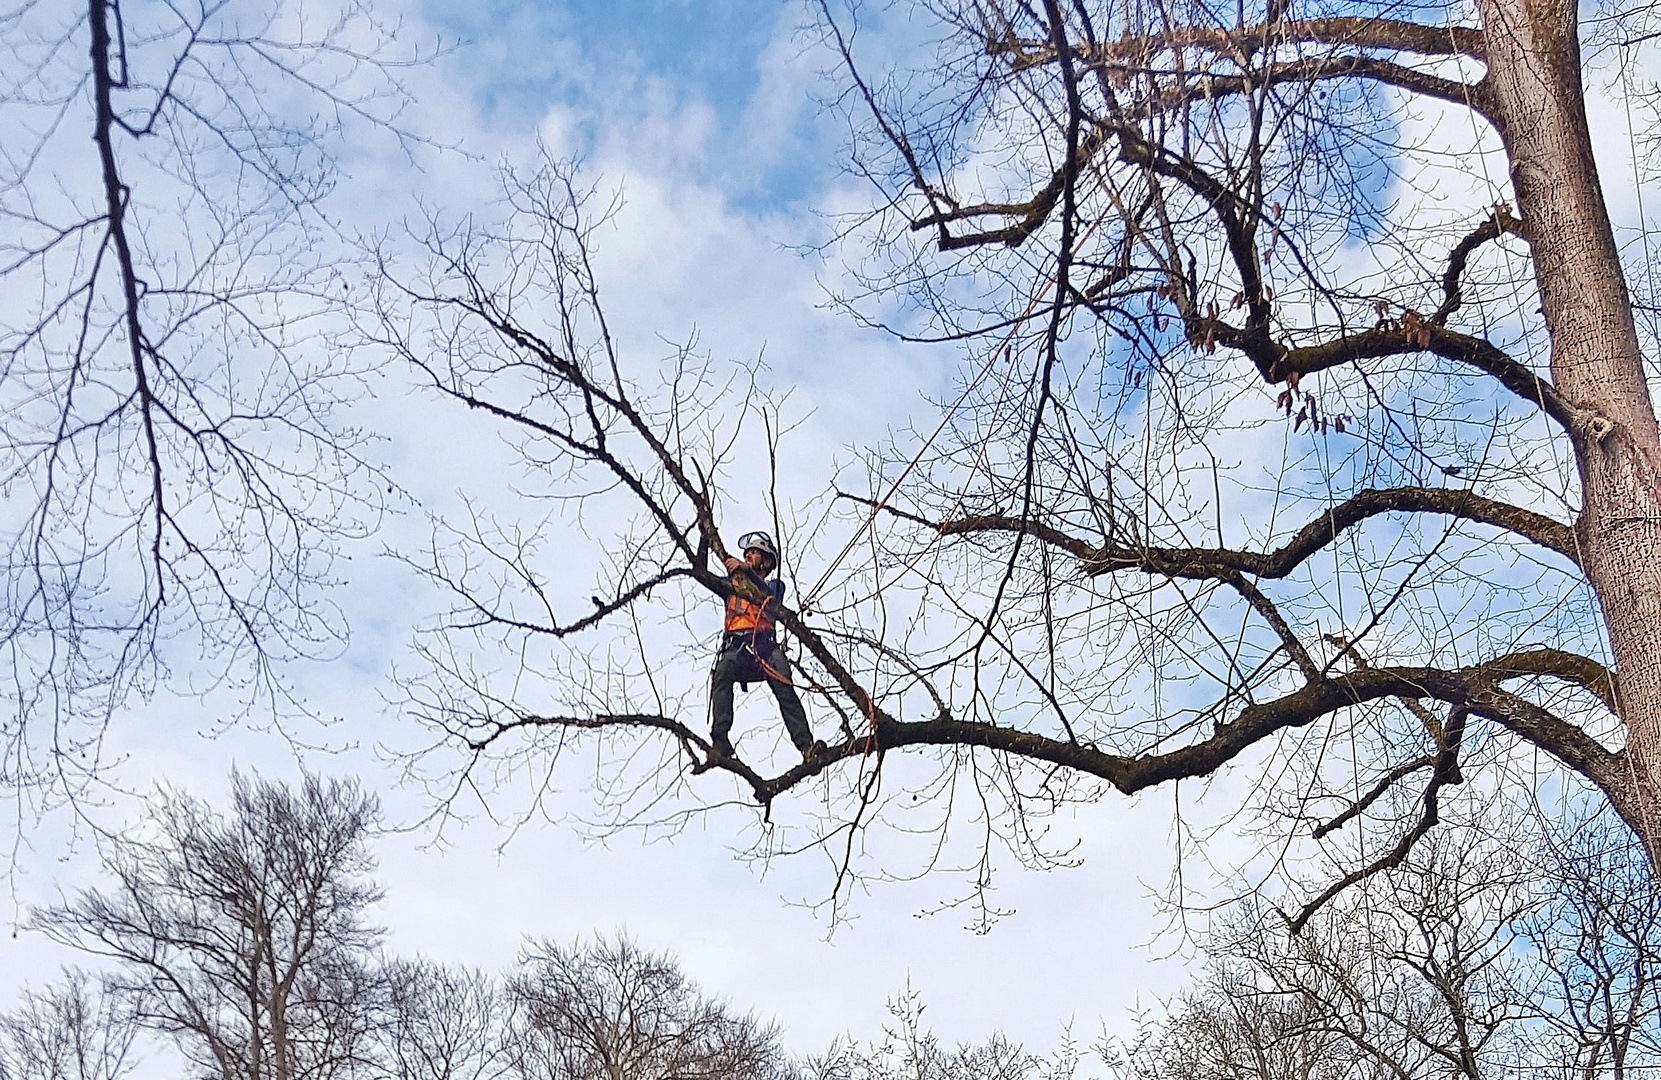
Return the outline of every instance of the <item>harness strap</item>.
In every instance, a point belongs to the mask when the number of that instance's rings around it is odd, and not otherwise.
[[[725,652],[743,649],[751,652],[759,658],[762,652],[768,652],[777,647],[776,633],[772,631],[728,631],[723,634],[719,651]]]

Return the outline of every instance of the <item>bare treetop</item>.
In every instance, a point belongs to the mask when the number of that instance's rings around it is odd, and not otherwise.
[[[145,835],[114,839],[106,863],[116,882],[109,890],[87,890],[71,902],[35,912],[30,924],[51,939],[118,965],[107,986],[144,1026],[170,1036],[200,1076],[292,1079],[354,1076],[366,1056],[370,1007],[378,998],[380,976],[369,961],[380,932],[366,921],[367,908],[380,898],[367,845],[378,816],[377,802],[353,783],[307,777],[297,791],[264,779],[233,776],[232,810],[223,817],[182,792],[161,792],[153,802]]]
[[[92,0],[80,5],[24,3],[0,15],[0,105],[8,134],[0,154],[0,475],[7,497],[0,519],[0,669],[7,687],[2,782],[37,809],[77,791],[102,768],[101,735],[112,712],[162,686],[198,693],[228,688],[233,702],[283,705],[282,659],[332,654],[343,642],[342,618],[321,589],[334,578],[337,544],[374,526],[384,486],[365,454],[366,434],[340,422],[334,410],[360,393],[361,365],[337,349],[340,303],[352,275],[324,201],[337,181],[333,156],[343,131],[373,129],[406,139],[395,123],[404,101],[397,70],[414,55],[361,3],[310,9],[242,0],[177,4]]]
[[[526,949],[518,973],[510,982],[509,993],[520,1013],[514,1053],[517,1075],[555,1080],[790,1080],[795,1074],[776,1029],[705,995],[668,956],[648,953],[623,936],[614,940],[564,946],[542,941]]]

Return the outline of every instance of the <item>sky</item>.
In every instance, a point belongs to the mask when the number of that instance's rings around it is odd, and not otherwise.
[[[648,948],[672,951],[703,986],[780,1023],[792,1050],[814,1053],[839,1037],[878,1038],[888,1000],[909,989],[922,996],[930,1026],[946,1041],[980,1041],[997,1030],[1044,1052],[1068,1031],[1086,1045],[1103,1030],[1129,1031],[1131,1010],[1172,994],[1183,982],[1190,954],[1162,904],[1172,872],[1171,792],[1085,808],[1056,827],[1078,838],[1077,866],[1045,872],[1003,869],[991,897],[1008,914],[984,934],[971,933],[959,878],[940,876],[860,887],[834,926],[824,905],[834,878],[820,852],[755,865],[739,857],[758,811],[735,805],[665,839],[625,831],[598,842],[573,828],[595,798],[579,769],[562,778],[552,819],[509,832],[481,819],[438,837],[417,823],[429,807],[419,793],[403,787],[382,749],[409,734],[392,683],[434,601],[397,561],[358,551],[339,597],[354,631],[342,656],[292,673],[312,710],[336,723],[294,732],[331,752],[302,752],[267,724],[223,724],[222,702],[159,693],[117,717],[109,741],[121,786],[139,794],[162,781],[224,806],[232,767],[290,779],[303,767],[327,774],[355,773],[380,794],[391,831],[375,844],[387,897],[377,910],[391,949],[500,971],[527,941],[627,932]],[[538,143],[584,162],[585,175],[622,201],[597,250],[611,317],[625,346],[649,355],[692,339],[714,358],[763,362],[761,382],[797,423],[780,467],[786,496],[821,493],[834,466],[917,419],[954,376],[954,353],[902,345],[833,311],[828,293],[841,269],[806,248],[826,238],[826,213],[870,197],[839,165],[844,130],[823,106],[825,57],[800,32],[805,10],[784,0],[582,3],[411,1],[400,33],[443,40],[442,56],[408,76],[415,96],[408,122],[456,148],[407,159],[371,139],[342,149],[343,180],[330,207],[346,223],[373,234],[426,207],[467,208],[486,199],[498,163],[530,160]],[[454,412],[410,400],[397,376],[386,376],[353,418],[406,433],[382,448],[406,495],[383,526],[388,546],[416,542],[432,513],[454,508],[507,460],[500,445]],[[4,917],[15,926],[34,905],[98,884],[94,847],[74,819],[53,819],[27,836],[10,879]],[[78,958],[25,932],[0,937],[0,1009]],[[137,802],[112,793],[86,812],[103,827],[133,819]],[[777,725],[770,699],[741,697],[739,727]],[[760,483],[727,493],[734,515],[761,511]]]
[[[815,1053],[839,1037],[878,1038],[889,999],[911,989],[927,1004],[926,1022],[946,1041],[979,1041],[999,1030],[1036,1051],[1134,1029],[1133,1014],[1177,993],[1194,967],[1193,946],[1168,907],[1174,880],[1203,881],[1211,868],[1177,863],[1173,802],[1204,797],[1196,785],[1086,806],[1055,824],[1076,865],[1045,871],[1002,865],[990,900],[1008,913],[983,934],[970,931],[960,876],[862,884],[834,925],[824,905],[834,877],[820,851],[758,864],[741,857],[759,812],[740,802],[698,819],[672,837],[624,831],[599,840],[576,825],[592,814],[596,796],[580,768],[561,774],[550,817],[511,831],[480,818],[437,836],[420,822],[430,804],[400,780],[384,749],[408,743],[411,723],[395,705],[415,628],[431,618],[437,600],[377,545],[356,552],[339,596],[354,632],[340,657],[292,672],[313,711],[335,722],[295,732],[330,752],[302,752],[267,724],[223,725],[220,701],[159,694],[118,716],[109,738],[121,785],[140,793],[163,781],[224,806],[232,767],[290,779],[301,769],[360,776],[381,797],[390,831],[375,843],[386,898],[375,912],[392,950],[501,971],[527,941],[627,932],[648,949],[672,951],[702,986],[779,1023],[793,1051]],[[408,75],[414,98],[407,122],[454,149],[406,157],[373,138],[342,148],[343,180],[330,206],[345,224],[376,235],[435,206],[455,216],[488,202],[498,164],[531,161],[538,145],[583,162],[584,175],[621,203],[596,243],[612,323],[627,351],[654,357],[685,341],[726,362],[761,362],[761,389],[783,398],[794,429],[779,467],[786,498],[812,499],[863,448],[893,437],[902,449],[959,370],[955,352],[903,344],[851,321],[829,301],[844,267],[813,246],[827,239],[827,213],[867,204],[872,193],[842,168],[845,128],[825,104],[829,60],[801,30],[808,13],[792,0],[615,0],[611,2],[403,0],[401,35],[444,42],[440,57]],[[407,380],[385,373],[355,414],[369,428],[400,433],[381,449],[403,491],[379,538],[389,547],[418,545],[430,513],[455,512],[464,498],[513,499],[506,449],[471,419],[409,395]],[[15,927],[30,907],[99,883],[93,847],[75,820],[53,819],[26,838],[0,911]],[[0,935],[0,1009],[78,958],[27,933]],[[763,509],[760,480],[725,492],[736,532]],[[776,727],[773,702],[757,692],[740,699],[740,730]],[[105,827],[133,817],[137,803],[113,794],[87,812]],[[590,555],[558,552],[566,573],[586,583]],[[1634,185],[1610,182],[1617,214],[1629,214]],[[1209,797],[1229,807],[1237,780],[1214,781]],[[1619,159],[1625,139],[1600,128],[1601,149]]]

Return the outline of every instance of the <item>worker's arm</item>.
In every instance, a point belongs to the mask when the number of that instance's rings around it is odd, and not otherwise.
[[[781,603],[784,595],[784,585],[782,580],[766,578],[752,568],[740,561],[736,566],[731,567],[729,579],[738,595],[748,600],[742,585],[746,582],[766,598],[766,606]]]

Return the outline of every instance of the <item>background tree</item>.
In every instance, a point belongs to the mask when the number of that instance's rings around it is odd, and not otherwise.
[[[857,1041],[842,1041],[806,1064],[805,1072],[817,1080],[1071,1080],[1077,1069],[1078,1054],[1070,1042],[1049,1059],[1032,1054],[997,1032],[981,1043],[946,1047],[922,1021],[926,1007],[919,996],[909,990],[888,1003],[893,1023],[884,1029],[882,1038],[862,1048]]]
[[[1051,2],[919,4],[939,33],[936,50],[913,67],[868,74],[856,48],[857,16],[825,4],[821,27],[843,58],[857,169],[879,186],[878,208],[849,227],[876,250],[856,311],[903,298],[906,334],[964,341],[973,357],[936,433],[875,460],[839,550],[822,529],[823,560],[780,616],[805,653],[801,676],[838,715],[841,740],[823,760],[775,771],[754,751],[729,767],[769,811],[784,790],[827,774],[834,830],[972,799],[983,834],[1044,857],[1033,815],[1113,789],[1127,794],[1275,756],[1278,784],[1253,806],[1297,838],[1281,865],[1318,850],[1334,869],[1301,917],[1498,790],[1520,790],[1519,756],[1541,750],[1648,839],[1660,815],[1661,679],[1652,661],[1661,642],[1654,471],[1661,449],[1626,272],[1590,147],[1578,8],[1561,0],[1494,0],[1471,8]],[[685,613],[729,588],[711,564],[736,417],[711,412],[714,389],[683,365],[660,386],[607,335],[586,245],[592,236],[566,174],[511,182],[503,226],[432,232],[433,272],[388,305],[386,340],[428,370],[436,387],[522,433],[530,475],[591,513],[622,498],[638,508],[591,596],[554,589],[534,547],[503,531],[453,537],[430,565],[459,601],[415,706],[464,757],[449,790],[545,764],[575,732],[667,731],[675,750],[647,764],[707,771],[697,678],[675,680],[660,657],[692,654]],[[624,753],[602,765],[603,791],[635,821],[686,777],[642,774],[642,757]],[[939,766],[882,789],[883,764],[904,749]]]
[[[1214,935],[1199,983],[1135,1041],[1106,1047],[1108,1063],[1125,1080],[1182,1076],[1211,1080],[1327,1080],[1396,1077],[1637,1077],[1657,1068],[1661,1014],[1655,979],[1658,893],[1643,849],[1606,809],[1602,818],[1574,822],[1535,852],[1517,852],[1504,837],[1482,837],[1473,830],[1429,837],[1400,863],[1359,884],[1293,934],[1285,914],[1265,906],[1238,912],[1231,926]]]
[[[644,952],[624,936],[614,940],[561,946],[544,941],[528,948],[507,988],[518,1015],[514,1040],[514,1075],[533,1080],[783,1080],[793,1075],[790,1060],[780,1044],[777,1030],[704,995],[669,956]]]
[[[1320,1007],[1296,998],[1287,999],[1250,985],[1236,983],[1226,971],[1210,970],[1202,985],[1185,993],[1158,1023],[1145,1028],[1128,1043],[1109,1042],[1102,1047],[1109,1074],[1120,1080],[1359,1080],[1392,1075],[1388,1066],[1369,1058],[1335,1031],[1319,1013]]]
[[[245,703],[284,704],[279,661],[330,654],[343,642],[341,615],[318,588],[332,579],[338,543],[373,527],[384,485],[364,455],[365,436],[333,415],[359,392],[360,365],[330,344],[348,279],[348,250],[322,205],[337,181],[332,154],[343,131],[375,129],[411,142],[395,125],[404,97],[396,75],[416,54],[360,2],[308,7],[267,0],[175,3],[87,0],[80,3],[16,3],[0,13],[0,119],[7,131],[0,167],[0,473],[0,675],[7,685],[0,781],[38,808],[77,790],[103,766],[99,739],[113,711],[164,684],[197,692],[230,689]]]
[[[1543,896],[1519,923],[1520,952],[1539,976],[1532,985],[1536,1006],[1529,1018],[1544,1034],[1530,1037],[1529,1050],[1544,1071],[1555,1070],[1574,1075],[1640,1076],[1661,1066],[1661,891],[1638,845],[1606,818],[1570,822],[1571,828],[1551,828],[1530,869]]]
[[[171,1036],[197,1075],[222,1080],[320,1080],[358,1075],[368,1059],[367,1032],[382,997],[374,950],[379,932],[365,923],[366,909],[380,897],[367,848],[378,806],[356,783],[307,777],[296,791],[271,781],[233,775],[231,813],[223,818],[186,794],[164,791],[151,803],[145,839],[127,836],[113,841],[104,862],[116,885],[109,891],[88,890],[72,903],[36,911],[30,923],[52,939],[114,963],[108,990],[129,1006],[140,1025]]]
[[[151,804],[143,826],[111,841],[104,867],[116,885],[33,914],[32,928],[108,964],[102,984],[78,974],[52,992],[26,994],[22,1008],[0,1016],[0,1079],[117,1080],[136,1064],[130,1048],[141,1031],[165,1036],[183,1056],[190,1075],[221,1080],[324,1080],[363,1077],[426,1080],[792,1080],[796,1068],[776,1029],[705,994],[669,955],[645,951],[624,936],[562,945],[534,942],[505,977],[382,953],[379,931],[366,924],[367,909],[380,898],[369,848],[379,810],[357,783],[306,776],[298,787],[233,774],[231,811],[222,817],[182,792],[163,792]]]
[[[494,978],[475,970],[450,968],[427,960],[392,959],[385,966],[386,1006],[374,1022],[371,1039],[376,1048],[372,1055],[386,1075],[401,1080],[489,1080],[507,1075],[512,1063],[508,1030],[509,1011],[506,999]]]
[[[69,971],[61,982],[42,990],[25,989],[17,1008],[0,1016],[0,1078],[7,1080],[119,1080],[133,1071],[139,1063],[133,1050],[139,1026],[124,1002],[84,971]]]

